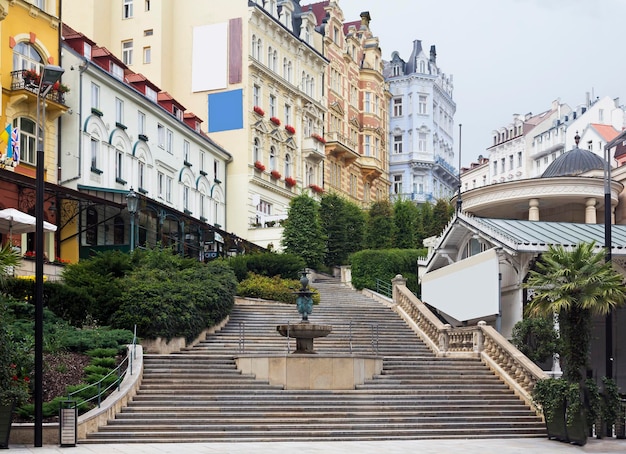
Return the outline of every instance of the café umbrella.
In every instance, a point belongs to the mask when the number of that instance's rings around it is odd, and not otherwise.
[[[18,234],[35,232],[36,228],[36,217],[32,216],[28,214],[13,208],[9,208],[0,210],[0,232],[4,233],[8,233],[10,238],[12,238],[13,233]],[[56,226],[44,220],[43,227],[44,231],[53,232],[57,230]]]

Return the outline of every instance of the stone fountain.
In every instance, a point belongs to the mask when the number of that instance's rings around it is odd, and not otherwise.
[[[308,317],[312,312],[313,304],[312,297],[313,293],[308,287],[309,281],[306,276],[307,272],[304,269],[300,280],[301,288],[297,293],[296,303],[298,311],[302,316],[302,321],[294,325],[288,324],[277,325],[277,330],[282,336],[290,338],[291,337],[296,339],[296,349],[293,354],[314,354],[315,352],[313,347],[315,338],[324,337],[331,333],[332,329],[331,325],[314,324],[309,322]]]

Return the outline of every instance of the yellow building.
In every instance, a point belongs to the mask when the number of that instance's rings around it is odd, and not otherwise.
[[[227,219],[223,228],[259,245],[279,248],[281,235],[280,220],[286,217],[290,199],[303,191],[312,191],[323,186],[324,128],[327,101],[324,95],[324,73],[328,62],[322,53],[322,36],[315,30],[316,24],[314,13],[301,9],[299,2],[270,0],[253,2],[242,0],[203,1],[199,0],[165,0],[157,2],[130,0],[103,2],[99,0],[63,0],[63,18],[66,23],[112,51],[133,71],[143,74],[157,85],[163,87],[190,110],[207,121],[209,135],[234,156],[228,168],[227,188]]]
[[[0,146],[1,157],[0,174],[0,208],[13,208],[34,215],[35,209],[35,177],[37,165],[43,165],[45,182],[55,184],[57,180],[57,118],[67,110],[65,103],[65,85],[56,85],[47,94],[40,111],[37,106],[39,88],[38,81],[44,65],[59,65],[60,2],[53,0],[14,0],[10,1],[2,0],[0,4],[1,32],[0,60],[2,92],[2,108],[0,114],[0,130],[7,131]],[[20,246],[23,252],[34,249],[34,234],[23,234],[10,238],[14,245]],[[43,124],[44,139],[44,163],[37,163],[37,127],[38,121]],[[55,224],[55,214],[50,208],[50,199],[45,199],[44,204],[44,220]],[[46,235],[46,254],[50,257],[56,257],[53,236]],[[7,147],[11,137],[9,130],[20,147]]]

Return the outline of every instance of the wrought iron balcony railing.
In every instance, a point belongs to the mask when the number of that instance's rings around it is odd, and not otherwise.
[[[38,75],[29,70],[18,70],[11,72],[11,90],[25,90],[37,95],[39,90]],[[65,93],[58,89],[52,88],[46,96],[45,99],[60,104],[65,104]]]

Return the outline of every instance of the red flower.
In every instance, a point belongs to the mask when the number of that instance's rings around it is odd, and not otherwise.
[[[292,187],[296,185],[296,180],[292,177],[286,177],[285,180],[285,184],[290,187]]]
[[[295,128],[293,126],[289,125],[285,125],[285,130],[286,130],[291,134],[295,134]]]
[[[280,119],[274,116],[273,115],[270,119],[271,122],[278,126],[280,126],[281,122]]]
[[[326,140],[320,135],[316,133],[314,133],[310,136],[312,137],[321,143],[324,144],[326,143]]]
[[[25,378],[24,376],[24,381],[27,383],[31,382],[30,381],[30,379],[27,375]]]
[[[276,170],[272,170],[271,173],[272,178],[276,179],[280,179],[281,177],[281,176],[280,172]]]
[[[259,170],[262,171],[266,170],[265,169],[265,167],[260,161],[256,161],[254,164],[254,167]]]
[[[253,108],[254,112],[261,116],[264,116],[265,114],[264,110],[259,106],[254,106]]]
[[[319,193],[323,193],[323,188],[317,185],[313,184],[309,185],[309,187],[312,191],[319,194]]]
[[[18,381],[18,377],[17,375],[13,375],[12,380],[14,381]]]

